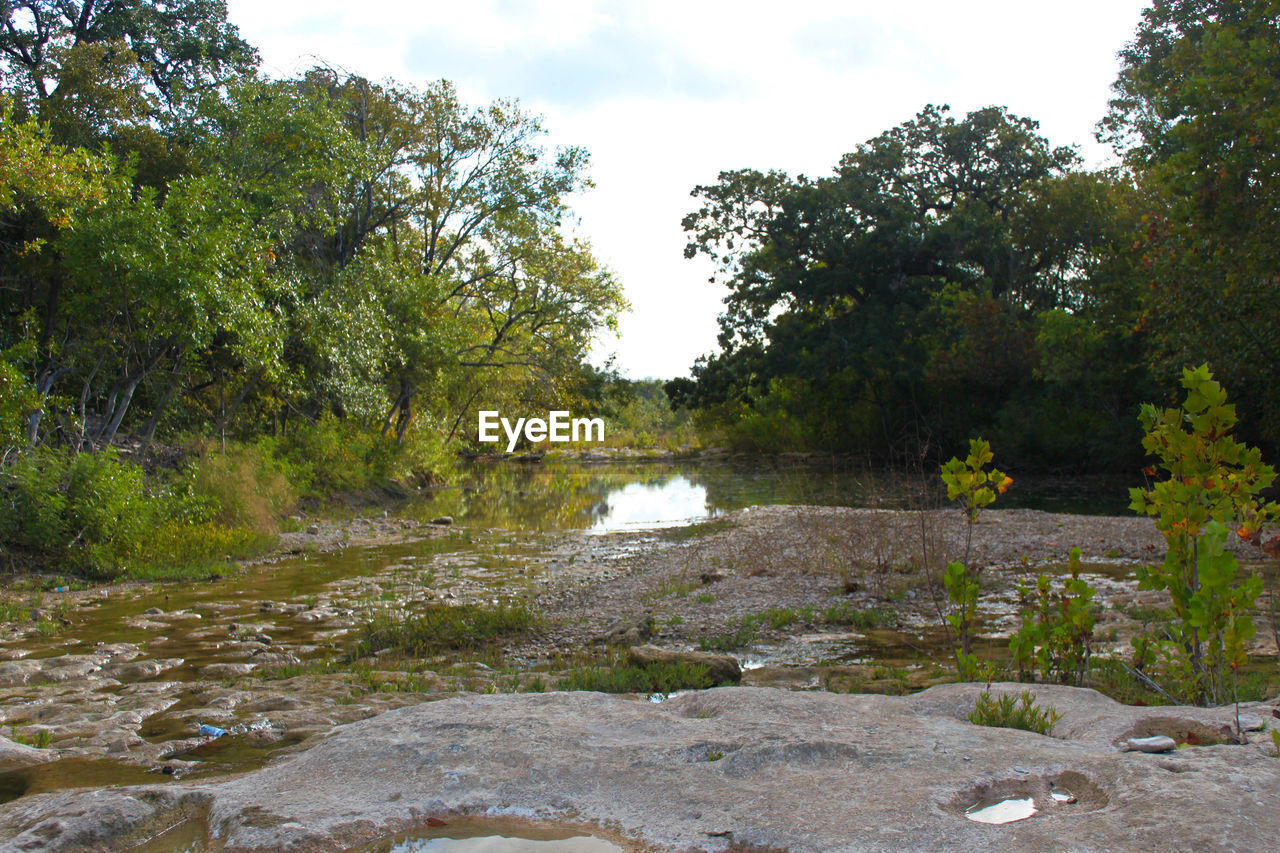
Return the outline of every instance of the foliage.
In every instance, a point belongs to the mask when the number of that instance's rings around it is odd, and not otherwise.
[[[950,603],[949,611],[945,615],[946,623],[955,630],[959,645],[955,651],[958,675],[965,681],[975,680],[979,674],[977,658],[972,652],[972,635],[976,621],[982,566],[970,565],[969,558],[973,529],[983,508],[988,506],[1013,483],[1012,478],[997,469],[985,469],[994,459],[989,443],[981,439],[972,439],[968,456],[963,461],[954,456],[941,467],[941,476],[947,488],[948,499],[958,501],[966,516],[966,543],[962,560],[948,562],[942,580]]]
[[[1017,585],[1021,607],[1019,630],[1010,638],[1010,650],[1022,681],[1038,673],[1043,680],[1082,686],[1089,667],[1095,618],[1093,599],[1096,591],[1079,576],[1081,552],[1077,546],[1070,553],[1070,577],[1056,588],[1050,577],[1040,574],[1033,584],[1021,581]]]
[[[689,256],[704,255],[716,263],[716,280],[729,285],[717,356],[698,360],[691,378],[667,383],[672,400],[724,425],[730,440],[745,448],[773,451],[813,448],[859,451],[876,460],[914,458],[978,432],[1015,436],[1028,464],[1047,464],[1036,451],[1051,449],[1049,464],[1081,465],[1081,457],[1067,448],[1085,441],[1047,416],[1027,423],[1039,410],[1055,413],[1085,399],[1098,415],[1095,436],[1114,434],[1140,383],[1126,282],[1136,221],[1131,186],[1113,174],[1076,172],[1076,155],[1040,137],[1036,123],[993,106],[956,118],[944,107],[927,107],[914,118],[870,140],[842,158],[834,176],[816,179],[747,170],[721,173],[719,183],[694,189],[703,206],[685,218]],[[1040,316],[1055,311],[1071,314],[1091,334],[1095,351],[1074,353],[1063,367],[1088,371],[1091,384],[1064,382],[1054,367],[1063,361],[1059,337],[1039,339]],[[1117,464],[1116,441],[1095,440],[1083,465]]]
[[[261,551],[273,541],[267,531],[244,523],[222,524],[215,519],[224,514],[217,494],[199,494],[191,482],[179,479],[171,483],[147,481],[140,466],[123,459],[110,448],[94,454],[76,454],[67,449],[41,448],[25,453],[4,470],[0,485],[0,541],[36,560],[52,563],[93,578],[110,579],[124,576],[142,579],[175,579],[221,575],[229,561]]]
[[[1145,212],[1140,247],[1148,288],[1144,296],[1142,324],[1156,368],[1171,386],[1191,354],[1210,363],[1226,384],[1250,391],[1241,404],[1253,435],[1275,448],[1280,434],[1280,380],[1268,366],[1280,361],[1280,308],[1274,298],[1274,271],[1280,261],[1280,227],[1274,214],[1280,195],[1280,106],[1273,94],[1280,83],[1280,32],[1275,25],[1280,7],[1274,0],[1157,0],[1146,9],[1133,40],[1121,54],[1122,66],[1102,129],[1130,166],[1151,203]]]
[[[511,640],[528,634],[538,623],[538,616],[522,603],[488,606],[469,604],[450,605],[430,604],[400,618],[383,613],[360,627],[352,653],[353,657],[366,657],[387,649],[403,654],[419,657],[446,651],[473,650],[491,645],[501,640]]]
[[[627,665],[608,667],[588,667],[573,671],[556,683],[555,690],[588,691],[611,693],[654,693],[669,694],[678,690],[696,690],[717,686],[708,674],[708,667],[704,664],[693,664],[683,661],[672,661],[665,663],[651,663],[643,666]]]
[[[988,690],[978,696],[975,708],[968,716],[969,721],[979,725],[1020,729],[1049,736],[1062,715],[1052,707],[1045,709],[1038,706],[1035,701],[1035,695],[1029,691],[1023,691],[1018,699],[1008,693],[994,698]]]
[[[1275,478],[1274,468],[1262,462],[1260,451],[1235,440],[1230,434],[1237,421],[1236,411],[1206,365],[1182,371],[1186,398],[1180,407],[1160,410],[1146,404],[1139,417],[1147,434],[1142,443],[1168,475],[1149,489],[1131,489],[1131,509],[1154,518],[1169,547],[1162,565],[1139,571],[1140,588],[1168,590],[1174,621],[1170,638],[1155,641],[1152,648],[1162,652],[1187,696],[1197,702],[1223,702],[1227,697],[1223,678],[1227,671],[1233,674],[1246,662],[1244,644],[1256,632],[1249,613],[1262,589],[1262,580],[1254,575],[1240,580],[1237,558],[1225,548],[1231,525],[1242,539],[1257,539],[1263,524],[1277,516],[1278,506],[1259,497]]]

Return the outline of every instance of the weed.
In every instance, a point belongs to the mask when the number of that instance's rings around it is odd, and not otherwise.
[[[668,663],[657,663],[640,666],[631,665],[586,667],[572,672],[557,682],[556,690],[589,691],[611,693],[658,693],[665,694],[684,689],[702,689],[715,686],[706,665],[675,661]]]
[[[992,696],[988,690],[978,696],[974,711],[967,716],[970,721],[979,725],[1020,729],[1048,736],[1062,715],[1053,708],[1043,709],[1036,704],[1034,694],[1029,691],[1023,691],[1019,699],[1008,693],[997,698]]]
[[[380,614],[360,628],[352,656],[363,657],[387,649],[418,657],[445,651],[478,649],[504,639],[510,639],[527,635],[538,623],[538,617],[525,605],[518,603],[489,607],[471,604],[448,605],[432,604],[399,620],[387,614]]]
[[[842,602],[826,609],[823,614],[824,622],[833,625],[845,625],[862,630],[867,630],[896,625],[897,615],[891,611],[877,608],[859,609],[849,602]]]

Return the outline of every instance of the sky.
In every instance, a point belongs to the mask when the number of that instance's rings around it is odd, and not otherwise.
[[[445,77],[475,106],[499,98],[517,98],[525,108],[544,117],[548,145],[581,145],[590,151],[593,189],[572,198],[574,234],[591,242],[597,259],[616,274],[632,307],[620,320],[620,336],[605,335],[595,347],[594,362],[615,355],[615,366],[631,378],[686,376],[696,356],[716,350],[716,321],[727,287],[709,281],[713,271],[704,259],[685,259],[681,218],[698,207],[692,188],[716,182],[719,172],[749,167],[819,177],[830,173],[844,152],[915,115],[926,104],[949,104],[956,115],[994,104],[1038,121],[1054,145],[1075,145],[1090,166],[1107,165],[1114,155],[1093,138],[1119,67],[1117,54],[1131,38],[1147,0],[1078,0],[1070,4],[1009,0],[923,0],[894,4],[876,0],[761,2],[753,0],[475,0],[444,2],[433,0],[229,0],[229,18],[261,52],[267,73],[285,77],[324,63],[376,80],[391,79],[416,86]]]

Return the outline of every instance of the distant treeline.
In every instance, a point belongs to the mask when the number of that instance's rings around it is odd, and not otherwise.
[[[705,254],[717,263],[716,281],[728,286],[717,354],[698,360],[691,379],[667,383],[673,402],[692,407],[703,430],[718,429],[739,446],[766,450],[827,449],[860,453],[878,462],[947,458],[980,434],[1010,468],[1073,470],[1137,469],[1141,464],[1138,404],[1174,400],[1182,368],[1207,362],[1240,407],[1242,435],[1274,456],[1280,444],[1280,6],[1273,1],[1155,0],[1121,57],[1123,66],[1098,134],[1123,156],[1121,168],[1085,171],[1073,150],[1050,146],[1035,122],[994,106],[958,117],[935,105],[844,155],[832,176],[813,179],[747,169],[722,173],[718,183],[695,189],[702,206],[685,219],[689,256]]]

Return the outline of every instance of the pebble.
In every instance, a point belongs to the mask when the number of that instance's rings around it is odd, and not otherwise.
[[[1172,738],[1167,736],[1160,735],[1144,738],[1131,738],[1127,739],[1128,750],[1149,753],[1165,753],[1176,749],[1178,743]]]

